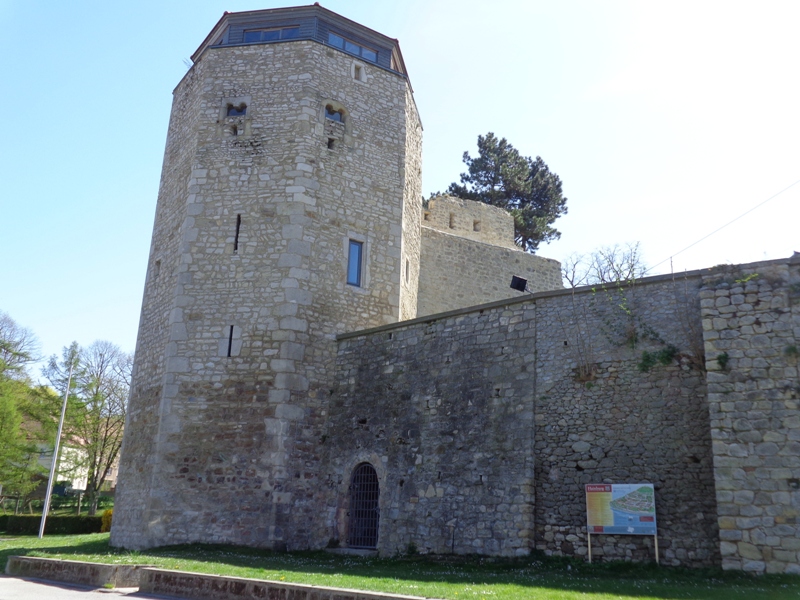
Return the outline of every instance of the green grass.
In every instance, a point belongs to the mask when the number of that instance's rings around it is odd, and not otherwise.
[[[472,557],[427,557],[369,558],[347,557],[320,552],[274,553],[245,547],[201,545],[174,546],[133,553],[108,546],[108,533],[70,536],[50,536],[41,541],[34,537],[0,537],[0,567],[12,555],[30,555],[119,564],[148,564],[168,569],[387,592],[457,600],[492,597],[512,600],[533,599],[539,600],[686,599],[752,600],[800,598],[800,577],[784,575],[752,576],[743,573],[666,568],[626,563],[587,564],[579,560],[547,558],[499,559]]]

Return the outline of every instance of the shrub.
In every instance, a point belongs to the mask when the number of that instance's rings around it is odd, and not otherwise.
[[[45,534],[77,534],[100,533],[102,525],[102,517],[94,516],[49,516],[46,521]],[[34,535],[38,533],[42,516],[33,515],[7,515],[5,528],[6,534],[25,535]]]
[[[642,372],[647,372],[659,363],[663,365],[669,365],[675,358],[678,354],[678,350],[674,345],[670,345],[656,352],[643,351],[640,363],[638,365],[638,369]]]
[[[108,509],[103,512],[101,519],[102,521],[100,532],[103,533],[110,532],[111,528],[113,513],[113,509]]]

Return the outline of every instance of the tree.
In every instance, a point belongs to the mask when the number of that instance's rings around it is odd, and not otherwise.
[[[569,286],[574,288],[584,285],[611,284],[620,284],[626,282],[633,282],[645,276],[648,270],[643,260],[639,242],[622,244],[617,244],[596,249],[589,255],[572,254],[562,262],[562,277]]]
[[[462,198],[480,201],[509,211],[514,218],[516,242],[525,250],[532,253],[536,251],[541,243],[559,239],[561,234],[552,225],[557,218],[567,213],[566,199],[563,195],[561,179],[550,171],[546,163],[538,156],[534,159],[523,156],[504,138],[500,139],[490,132],[485,136],[478,136],[478,157],[472,158],[467,151],[462,157],[469,171],[460,175],[460,184],[452,183],[446,191],[450,194]]]
[[[21,501],[29,496],[39,485],[46,470],[38,463],[39,445],[45,443],[52,437],[54,430],[52,415],[57,399],[51,391],[41,386],[33,386],[25,369],[36,357],[38,342],[30,330],[20,326],[6,313],[0,312],[0,495],[17,499],[17,510]]]
[[[30,363],[37,360],[39,347],[37,339],[30,330],[19,325],[5,312],[0,311],[0,376],[17,377],[26,377],[25,366]]]
[[[97,341],[85,349],[73,344],[77,355],[77,365],[73,373],[74,387],[69,397],[65,430],[70,445],[81,448],[85,459],[75,467],[85,468],[87,475],[87,486],[86,493],[90,508],[88,514],[95,515],[100,491],[119,455],[121,447],[132,362],[132,357],[108,341]],[[44,371],[45,375],[58,390],[65,387],[71,349],[65,347],[61,362],[53,355]]]

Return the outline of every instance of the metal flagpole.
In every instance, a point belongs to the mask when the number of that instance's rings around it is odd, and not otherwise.
[[[54,450],[50,473],[39,531],[38,538],[43,538],[46,520],[49,508],[54,481],[61,435],[62,433],[69,392],[71,385],[71,378],[73,373],[74,361],[74,356],[70,354],[70,365],[67,385],[65,390],[58,430]]]

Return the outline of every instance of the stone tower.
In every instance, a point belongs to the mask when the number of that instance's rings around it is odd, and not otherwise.
[[[322,453],[337,334],[396,322],[416,315],[421,223],[421,127],[398,42],[316,5],[303,7],[225,14],[192,57],[193,66],[175,89],[143,301],[111,544],[133,548],[197,541],[237,543],[278,548],[316,547],[327,538]]]

